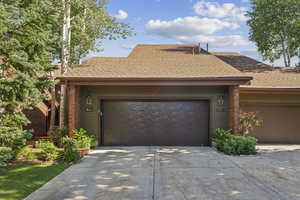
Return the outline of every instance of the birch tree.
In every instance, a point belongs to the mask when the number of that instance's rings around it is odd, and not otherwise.
[[[121,38],[125,39],[133,35],[133,30],[128,24],[121,22],[117,21],[114,17],[110,16],[106,9],[107,1],[91,0],[72,0],[71,25],[72,29],[71,34],[71,53],[70,60],[71,64],[80,64],[82,58],[88,55],[89,51],[94,51],[98,52],[102,50],[102,45],[101,40],[106,39],[113,40]]]
[[[86,56],[91,51],[102,51],[101,40],[104,39],[114,40],[120,38],[125,39],[133,34],[133,30],[128,24],[116,21],[116,19],[108,14],[105,7],[107,1],[91,0],[62,0],[63,23],[61,55],[59,57],[61,60],[61,74],[62,74],[68,71],[72,64],[80,64],[82,58]],[[61,84],[60,109],[60,120],[59,124],[61,129],[65,124],[65,104],[66,88],[65,84]]]
[[[69,67],[70,54],[71,34],[71,0],[62,0],[62,8],[63,18],[62,37],[61,66],[61,73],[62,75],[68,71]],[[62,83],[61,82],[60,100],[60,104],[59,125],[62,129],[65,125],[65,110],[66,90],[66,82]]]

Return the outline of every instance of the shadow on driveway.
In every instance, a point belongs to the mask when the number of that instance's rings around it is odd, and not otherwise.
[[[79,200],[87,199],[92,200],[96,199],[107,200],[149,200],[153,199],[162,200],[263,200],[285,199],[290,200],[300,199],[300,151],[295,149],[280,151],[260,151],[259,155],[233,157],[218,153],[208,147],[104,147],[93,151],[77,164],[72,166],[38,190],[26,198],[26,200]]]

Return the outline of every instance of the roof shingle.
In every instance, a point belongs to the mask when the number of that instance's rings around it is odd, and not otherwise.
[[[238,53],[226,52],[218,52],[208,53],[201,48],[201,53],[198,53],[198,46],[190,45],[137,45],[127,58],[108,58],[104,57],[98,58],[92,58],[86,61],[81,65],[75,67],[63,76],[66,78],[107,78],[111,79],[126,78],[172,78],[176,79],[183,78],[199,78],[240,77],[254,77],[250,85],[241,87],[264,88],[300,88],[300,71],[296,68],[275,68],[271,66],[242,55]]]
[[[219,58],[230,65],[239,70],[244,74],[253,77],[253,80],[251,81],[251,85],[245,85],[240,87],[255,88],[300,88],[300,69],[292,67],[288,68],[282,67],[273,67],[271,66],[242,55],[232,55],[226,54],[228,55],[215,55]]]
[[[74,68],[64,75],[64,77],[73,78],[71,77],[92,78],[193,78],[226,77],[247,77],[226,63],[216,57],[216,56],[209,54],[202,50],[202,53],[193,55],[192,48],[197,48],[196,46],[178,45],[138,45],[129,56],[128,58],[93,58]]]

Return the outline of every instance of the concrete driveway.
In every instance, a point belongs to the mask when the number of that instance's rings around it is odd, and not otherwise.
[[[79,163],[72,166],[38,190],[26,198],[26,200],[82,200],[87,199],[114,200],[230,200],[300,200],[300,150],[300,146],[275,146],[263,146],[257,156],[244,156],[238,157],[226,156],[206,147],[119,147],[101,148],[92,152]]]

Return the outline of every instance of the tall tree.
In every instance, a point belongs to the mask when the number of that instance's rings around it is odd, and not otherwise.
[[[63,39],[62,53],[58,56],[61,60],[62,66],[61,64],[62,72],[60,73],[65,73],[72,64],[80,64],[83,57],[87,55],[91,51],[101,51],[101,39],[107,39],[114,40],[118,38],[122,38],[124,39],[134,34],[131,28],[128,24],[116,21],[116,19],[108,14],[105,6],[108,1],[100,0],[62,0],[62,6],[63,26],[66,32],[68,26],[68,37],[66,36],[64,31],[62,31]],[[64,84],[62,83],[60,101],[60,127],[63,127],[65,123],[65,101],[66,89]]]
[[[69,67],[70,55],[71,34],[71,0],[62,0],[63,25],[62,28],[62,39],[61,60],[61,74],[63,74],[67,72]],[[65,109],[66,89],[66,83],[62,83],[61,86],[60,106],[59,125],[61,129],[65,126]]]
[[[91,51],[102,51],[101,40],[105,39],[114,40],[120,38],[125,39],[133,34],[133,31],[129,25],[118,21],[113,17],[109,15],[106,9],[107,1],[102,0],[72,0],[71,15],[71,39],[71,53],[70,62],[73,64],[79,64],[81,59],[87,55]]]
[[[1,110],[0,117],[0,146],[10,146],[18,144],[23,142],[27,135],[27,131],[23,130],[23,126],[27,124],[28,121],[22,111],[25,109],[33,108],[36,104],[46,99],[48,95],[44,92],[54,83],[49,78],[49,73],[52,69],[51,63],[58,39],[53,33],[53,29],[56,25],[58,20],[58,15],[55,7],[51,1],[37,0],[0,0],[0,86],[0,106]]]
[[[300,30],[300,0],[252,0],[252,9],[247,14],[250,19],[248,20],[248,24],[250,27],[250,40],[256,43],[259,51],[262,54],[263,58],[272,62],[283,57],[284,63],[286,67],[291,66],[291,58],[298,55],[298,50],[300,46],[299,32]]]

